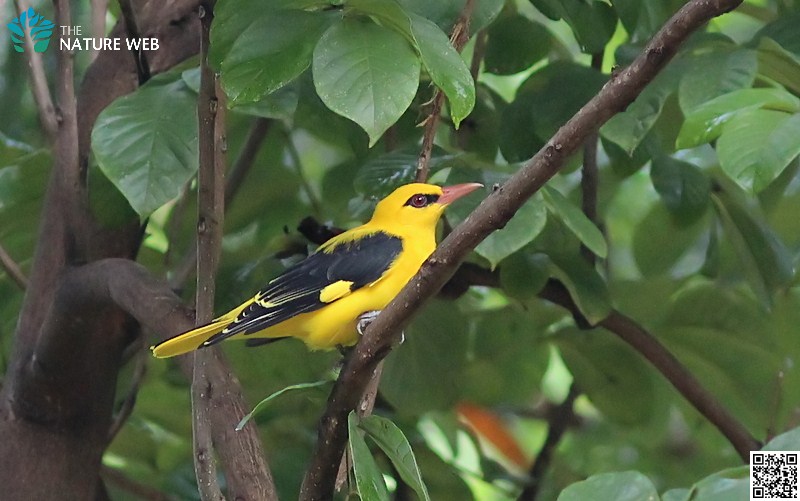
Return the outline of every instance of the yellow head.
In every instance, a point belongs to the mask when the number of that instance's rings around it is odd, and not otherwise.
[[[387,224],[399,226],[435,227],[444,210],[449,204],[482,186],[478,183],[468,183],[444,187],[428,184],[414,183],[401,186],[378,203],[371,219],[371,223],[383,225]]]

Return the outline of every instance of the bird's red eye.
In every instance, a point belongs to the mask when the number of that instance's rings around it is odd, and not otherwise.
[[[410,197],[409,204],[413,207],[418,208],[422,208],[428,204],[428,200],[426,196],[422,194],[417,194]]]

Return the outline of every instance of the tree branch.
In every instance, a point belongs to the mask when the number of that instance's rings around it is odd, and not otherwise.
[[[24,291],[28,285],[28,280],[17,263],[14,260],[8,253],[2,245],[0,245],[0,266],[19,287]]]
[[[91,32],[93,37],[100,38],[105,36],[106,26],[106,18],[108,7],[108,0],[91,0]],[[92,48],[90,57],[92,61],[97,57],[99,51]]]
[[[39,118],[42,126],[50,142],[54,143],[59,125],[59,118],[56,112],[49,89],[44,69],[41,53],[34,51],[33,44],[30,34],[26,31],[25,42],[25,52],[28,63],[32,94],[37,107]],[[15,0],[15,8],[18,15],[30,6],[23,0]]]
[[[199,149],[197,234],[196,247],[197,251],[196,325],[203,325],[213,318],[216,273],[221,245],[224,210],[223,204],[224,192],[223,186],[224,156],[218,145],[218,135],[224,135],[224,117],[216,91],[216,78],[208,63],[208,54],[211,25],[214,17],[213,4],[202,2],[199,11],[201,26],[200,65],[200,85],[197,104],[199,131],[198,137]],[[216,381],[209,378],[206,369],[208,360],[212,359],[218,346],[208,351],[196,351],[192,354],[193,362],[193,373],[191,387],[194,465],[200,496],[203,501],[224,500],[217,478],[217,470],[213,451],[210,412],[211,395],[215,392]],[[236,472],[226,472],[230,477]]]
[[[385,357],[398,340],[400,331],[424,302],[439,290],[470,251],[490,233],[503,226],[530,197],[558,172],[564,162],[587,138],[616,113],[626,108],[676,53],[680,44],[694,31],[713,18],[735,8],[743,0],[692,0],[679,10],[655,36],[630,66],[612,77],[602,90],[557,131],[544,147],[501,187],[495,191],[459,226],[445,240],[422,267],[418,273],[372,324],[346,361],[329,398],[327,407],[320,421],[316,448],[302,485],[300,499],[305,500],[327,499],[331,495],[337,467],[346,441],[347,415],[357,404],[372,371],[380,360]]]
[[[542,484],[542,480],[551,462],[553,453],[574,416],[573,405],[580,392],[573,382],[564,400],[553,411],[548,418],[548,432],[545,440],[534,460],[529,473],[529,482],[518,497],[518,501],[534,501]]]
[[[420,155],[419,155],[416,173],[416,182],[426,182],[428,175],[429,165],[436,132],[444,99],[444,95],[440,88],[436,88],[431,101],[431,110],[424,122],[425,127]],[[469,39],[469,28],[470,20],[474,6],[475,0],[466,0],[465,5],[460,15],[453,28],[451,35],[451,42],[459,54]]]
[[[137,39],[141,38],[135,14],[130,0],[119,0],[119,4],[126,30],[129,39]],[[137,72],[138,82],[140,86],[149,80],[151,76],[150,67],[144,52],[139,44],[136,46],[130,45],[130,51],[133,57]]]

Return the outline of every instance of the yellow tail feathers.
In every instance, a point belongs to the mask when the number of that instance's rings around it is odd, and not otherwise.
[[[151,348],[153,355],[158,358],[165,358],[180,355],[198,349],[206,341],[214,335],[220,332],[230,323],[230,319],[224,316],[208,324],[197,328],[169,339]]]

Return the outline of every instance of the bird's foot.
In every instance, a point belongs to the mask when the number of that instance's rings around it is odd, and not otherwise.
[[[381,310],[372,310],[362,313],[357,319],[356,330],[360,336],[363,336],[367,328],[374,320],[380,314]]]
[[[359,335],[363,336],[365,332],[367,327],[374,321],[381,312],[381,310],[373,310],[362,313],[357,319],[356,329]],[[403,330],[401,333],[400,344],[402,344],[405,340],[405,334]]]

